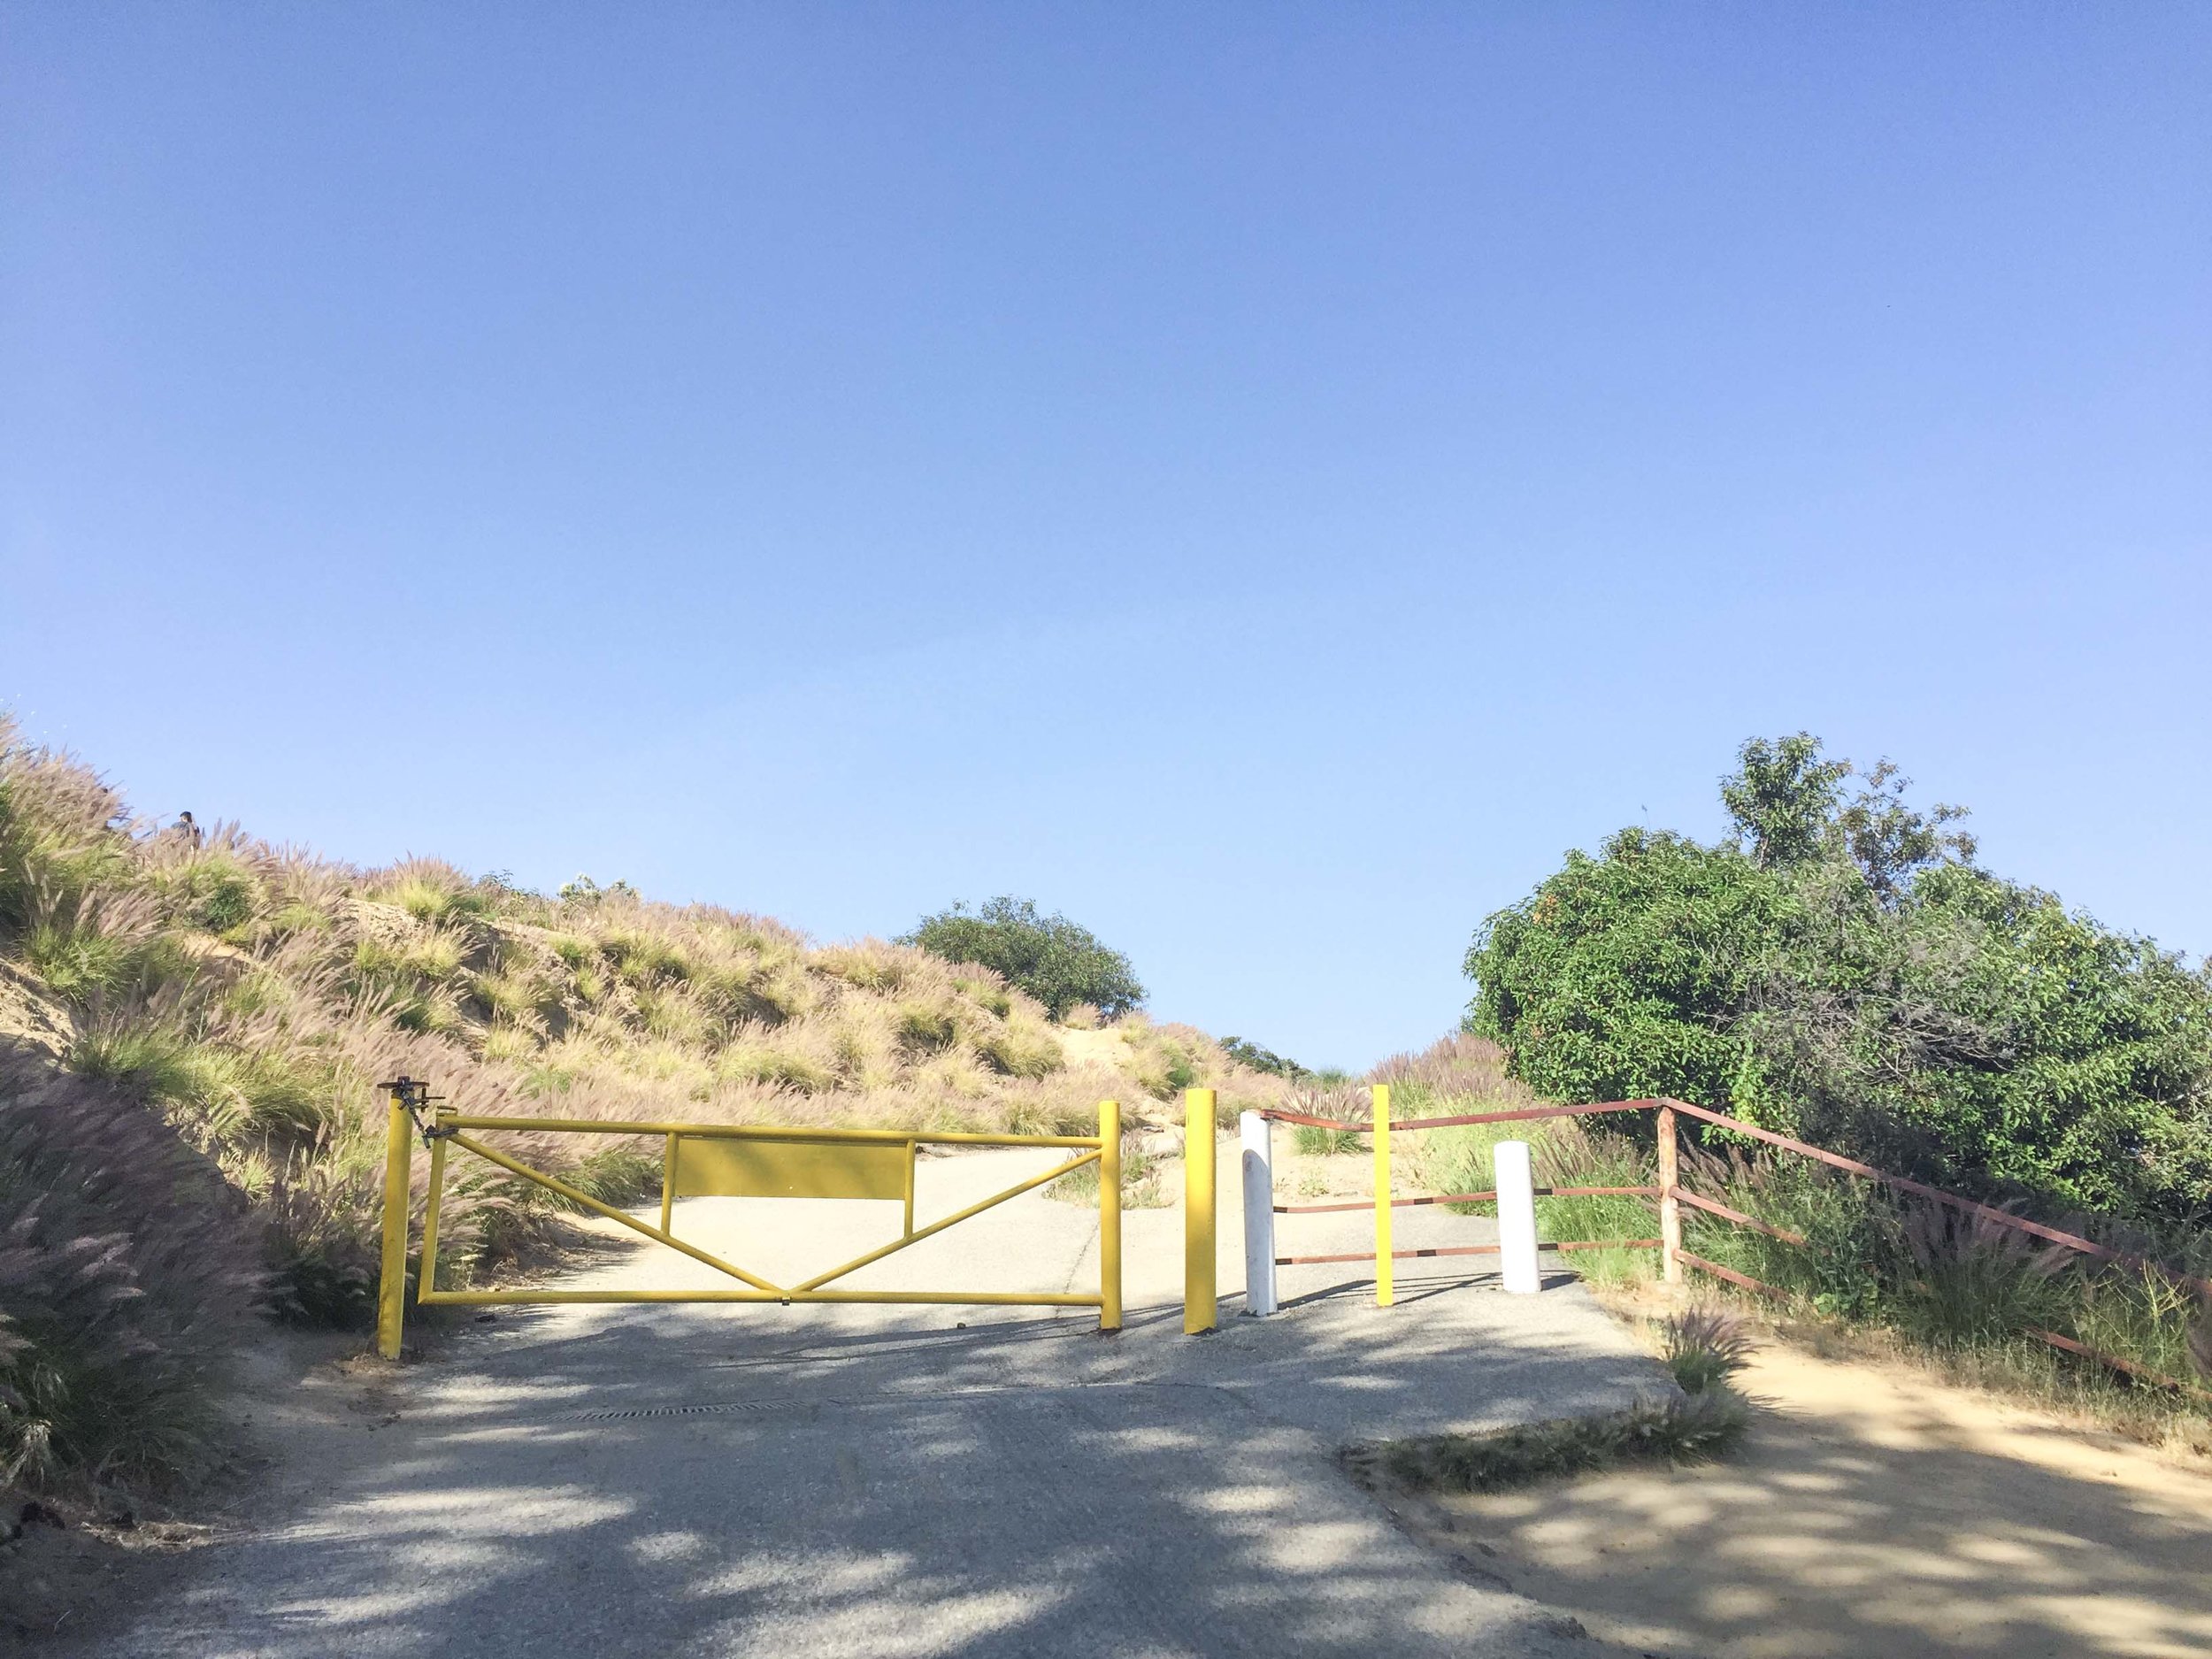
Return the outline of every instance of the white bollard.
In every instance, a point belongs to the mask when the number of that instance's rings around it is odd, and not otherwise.
[[[1498,1142],[1494,1150],[1494,1185],[1496,1189],[1502,1275],[1504,1290],[1516,1294],[1536,1294],[1540,1288],[1537,1241],[1529,1145],[1524,1141]]]
[[[1245,1252],[1246,1313],[1261,1317],[1279,1312],[1276,1281],[1271,1155],[1271,1122],[1256,1112],[1246,1111],[1240,1118]]]

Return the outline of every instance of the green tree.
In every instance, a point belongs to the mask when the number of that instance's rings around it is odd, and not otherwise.
[[[1850,773],[1849,763],[1821,760],[1822,742],[1805,732],[1775,741],[1755,738],[1745,741],[1739,753],[1739,771],[1723,781],[1722,800],[1753,859],[1764,868],[1792,867],[1819,854],[1832,824],[1842,784]]]
[[[1226,1035],[1218,1040],[1220,1048],[1233,1060],[1251,1069],[1283,1077],[1294,1081],[1313,1076],[1312,1070],[1238,1035]]]
[[[1059,914],[1042,916],[1033,901],[1000,895],[972,911],[964,902],[923,919],[900,942],[917,946],[948,961],[987,965],[1044,1004],[1056,1020],[1079,1003],[1092,1004],[1110,1019],[1141,1005],[1146,995],[1125,956],[1105,946],[1087,930]]]
[[[2150,941],[2107,929],[2049,893],[2007,881],[1961,862],[1932,864],[1893,900],[1863,872],[1834,867],[1797,884],[1794,916],[1735,1024],[1754,1056],[1738,1105],[1763,1123],[1793,1128],[1816,1142],[1852,1146],[1870,1160],[1936,1182],[2042,1199],[2047,1207],[2179,1220],[2204,1216],[2212,1190],[2212,987]]]
[[[1527,899],[1491,917],[1466,955],[1465,970],[1479,984],[1467,1026],[1508,1047],[1512,1073],[1548,1096],[1574,1101],[1671,1095],[1701,1102],[1732,1098],[1747,1048],[1732,1027],[1781,933],[1789,894],[1783,879],[1732,845],[1707,846],[1673,833],[1630,827],[1609,839],[1595,859],[1578,850]]]
[[[1911,808],[1894,765],[1881,761],[1848,793],[1849,765],[1824,759],[1816,738],[1747,741],[1722,793],[1737,833],[1712,847],[1668,833],[1623,830],[1594,858],[1577,851],[1528,898],[1488,918],[1465,960],[1477,986],[1468,1027],[1506,1045],[1513,1074],[1562,1100],[1670,1094],[1717,1106],[1923,1178],[2059,1210],[2081,1207],[2146,1220],[2198,1219],[2212,1203],[2212,979],[2141,937],[2113,932],[2048,895],[1978,869],[1957,807]]]

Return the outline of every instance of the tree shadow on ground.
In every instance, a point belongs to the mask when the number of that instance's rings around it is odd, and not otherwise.
[[[1526,1492],[1427,1501],[1411,1508],[1428,1536],[1540,1601],[1572,1611],[1618,1642],[1720,1659],[1924,1659],[1985,1654],[2070,1659],[2212,1653],[2212,1479],[2055,1427],[2025,1428],[1973,1402],[1839,1366],[1827,1394],[1764,1400],[1746,1448],[1726,1464],[1677,1471],[1632,1471]]]
[[[517,1655],[550,1651],[802,1655],[1593,1654],[1543,1611],[1440,1564],[1336,1471],[1342,1394],[1356,1423],[1419,1409],[1448,1370],[1469,1411],[1511,1418],[1593,1386],[1587,1363],[1538,1333],[1501,1326],[1486,1354],[1428,1354],[1408,1338],[1419,1316],[1379,1312],[1356,1297],[1292,1320],[1234,1321],[1210,1340],[1183,1338],[1176,1308],[1137,1309],[1117,1338],[1079,1316],[889,1317],[874,1309],[572,1309],[506,1317],[403,1375],[402,1419],[330,1461],[326,1483],[283,1525],[232,1548],[222,1571],[189,1589],[123,1651],[151,1655]],[[1506,1301],[1477,1289],[1436,1307]],[[1413,1300],[1444,1288],[1416,1280]]]

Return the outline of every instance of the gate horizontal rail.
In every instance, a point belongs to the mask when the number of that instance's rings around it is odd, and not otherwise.
[[[563,1133],[664,1136],[672,1133],[689,1139],[758,1140],[774,1141],[1020,1147],[1098,1148],[1098,1136],[1064,1136],[957,1132],[917,1132],[785,1125],[744,1125],[541,1118],[441,1112],[438,1125],[458,1129],[501,1129]]]

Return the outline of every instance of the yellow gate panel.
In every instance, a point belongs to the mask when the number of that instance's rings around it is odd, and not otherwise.
[[[389,1097],[377,1348],[387,1359],[401,1353],[412,1160],[409,1141],[419,1133],[431,1152],[416,1301],[422,1305],[542,1302],[842,1302],[1094,1307],[1103,1333],[1121,1328],[1120,1118],[1116,1102],[1101,1102],[1096,1136],[736,1125],[472,1114],[434,1102],[426,1084],[403,1077],[382,1086]],[[740,1282],[744,1289],[437,1289],[439,1222],[449,1149],[475,1157]],[[863,1268],[1088,1165],[1099,1170],[1101,1285],[1097,1293],[840,1289],[828,1286]],[[840,1265],[787,1287],[673,1235],[672,1206],[678,1196],[860,1198],[903,1203],[900,1236]],[[592,1136],[654,1136],[664,1140],[663,1190],[658,1226],[465,1133],[479,1130]],[[1052,1148],[1076,1155],[918,1229],[912,1214],[917,1148],[919,1144],[982,1148]]]
[[[861,1144],[672,1135],[670,1191],[672,1196],[791,1197],[904,1201],[910,1193],[914,1149],[912,1143]]]

